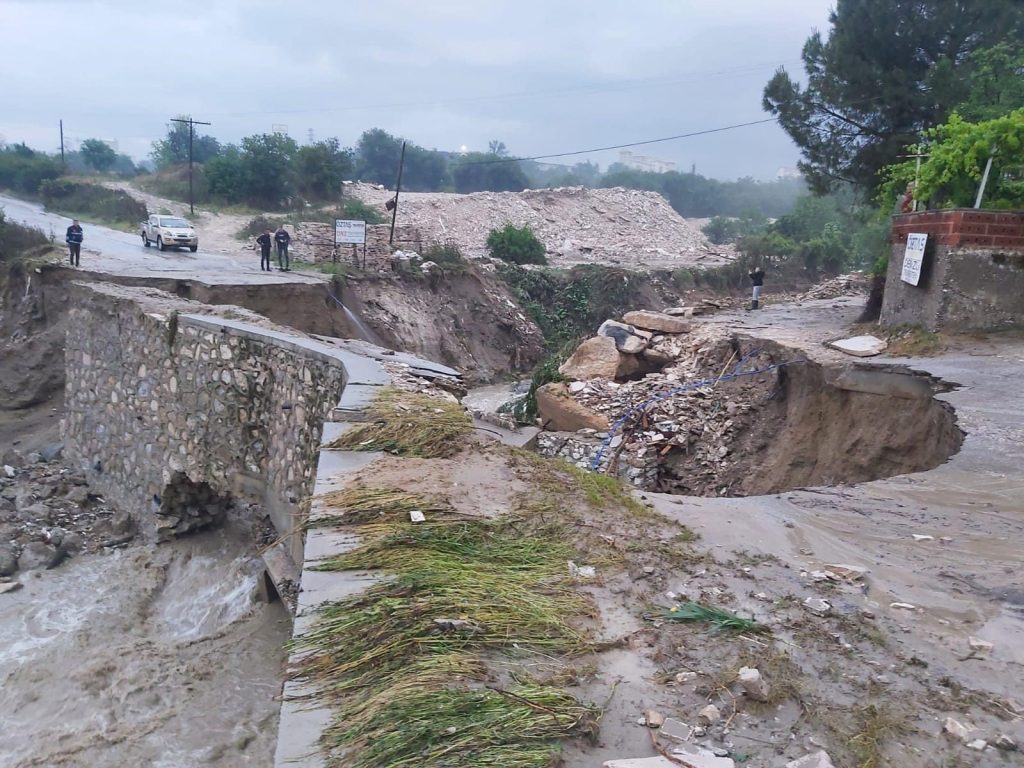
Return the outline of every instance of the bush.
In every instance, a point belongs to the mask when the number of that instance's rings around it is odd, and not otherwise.
[[[503,228],[491,230],[486,241],[486,245],[491,256],[513,264],[521,265],[528,264],[536,264],[543,265],[547,263],[544,246],[537,238],[529,227],[518,228],[511,224],[506,224]]]
[[[337,218],[356,220],[362,220],[368,224],[378,224],[385,223],[385,218],[376,207],[372,206],[357,198],[348,197],[344,199],[340,210],[340,214]]]
[[[433,261],[447,271],[453,269],[464,269],[467,263],[459,247],[454,241],[449,240],[442,243],[436,243],[426,248],[422,255],[424,261]]]
[[[709,221],[701,230],[713,244],[722,244],[734,241],[737,235],[735,224],[732,219],[716,216]]]
[[[284,222],[284,219],[269,217],[261,215],[253,218],[246,225],[236,236],[241,240],[247,240],[258,236],[269,230],[274,233]]]
[[[0,147],[0,187],[30,195],[36,194],[44,182],[59,178],[62,173],[60,162],[47,155],[30,149],[21,143],[8,147]]]
[[[66,215],[88,217],[107,224],[134,228],[149,215],[146,205],[122,191],[91,184],[72,181],[65,179],[45,181],[39,189],[47,210],[57,210]]]
[[[12,263],[25,251],[47,244],[51,241],[44,232],[38,228],[28,227],[16,222],[7,220],[4,211],[0,208],[0,265],[6,265]]]

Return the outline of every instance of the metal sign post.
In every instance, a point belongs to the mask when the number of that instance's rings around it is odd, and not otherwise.
[[[338,245],[353,245],[353,261],[358,267],[358,245],[364,245],[364,260],[363,267],[365,264],[366,222],[361,220],[351,220],[335,219],[335,252]]]

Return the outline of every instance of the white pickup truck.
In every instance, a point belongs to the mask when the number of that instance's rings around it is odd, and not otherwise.
[[[155,243],[159,250],[163,251],[169,248],[188,247],[192,252],[196,252],[198,248],[198,236],[192,224],[183,218],[166,215],[151,215],[141,226],[141,235],[144,246],[148,248],[151,244]]]

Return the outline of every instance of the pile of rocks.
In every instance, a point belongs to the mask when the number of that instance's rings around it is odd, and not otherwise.
[[[698,494],[715,494],[733,462],[733,445],[775,390],[775,375],[767,374],[722,383],[721,374],[762,369],[767,361],[760,352],[742,360],[733,352],[723,330],[705,326],[697,329],[686,318],[653,312],[629,312],[621,322],[609,320],[602,325],[597,336],[584,342],[559,370],[570,381],[545,385],[536,392],[541,426],[558,433],[537,436],[541,453],[560,456],[582,466],[616,474],[640,487],[659,491],[663,465],[669,460],[686,462],[685,491]]]
[[[396,219],[418,231],[427,241],[455,241],[468,257],[486,256],[485,241],[490,230],[504,225],[529,226],[545,246],[550,262],[558,266],[600,263],[638,269],[720,265],[736,257],[734,246],[711,244],[700,229],[681,217],[659,193],[621,188],[592,189],[573,187],[516,192],[459,194],[447,193],[402,193]],[[380,207],[395,194],[369,184],[349,185],[345,191]]]
[[[136,526],[128,514],[115,512],[103,498],[89,491],[84,474],[67,468],[59,462],[60,446],[55,446],[45,451],[24,455],[9,449],[0,460],[0,577],[9,577],[20,571],[56,567],[66,558],[80,552],[92,552],[126,543],[135,536]]]
[[[835,299],[843,296],[859,296],[867,293],[869,289],[869,278],[865,273],[857,272],[835,277],[818,284],[798,297],[799,301]]]

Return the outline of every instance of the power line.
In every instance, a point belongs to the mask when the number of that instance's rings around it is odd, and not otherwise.
[[[597,93],[658,85],[669,85],[757,71],[770,67],[777,67],[800,62],[798,60],[788,60],[783,62],[773,61],[714,71],[695,71],[672,76],[627,79],[553,89],[512,92],[410,102],[395,102],[306,109],[287,109],[220,113],[212,112],[211,116],[224,117],[243,117],[282,114],[322,114],[381,109],[396,109],[464,104],[492,101],[546,98],[569,95],[576,93]]]
[[[778,118],[773,117],[764,119],[714,128],[666,137],[595,148],[527,157],[503,158],[498,158],[490,160],[475,161],[464,163],[465,166],[494,164],[541,160],[579,155],[646,145],[717,133],[755,125],[777,122]]]

